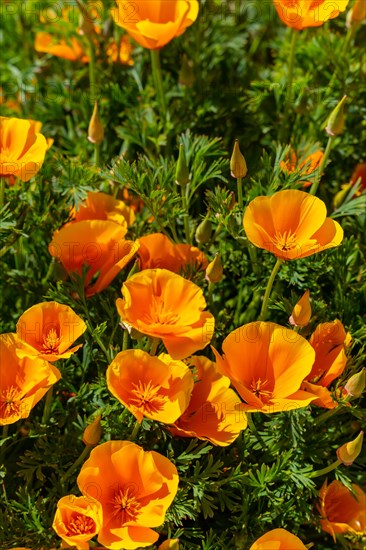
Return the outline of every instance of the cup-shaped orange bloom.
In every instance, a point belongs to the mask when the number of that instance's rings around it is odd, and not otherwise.
[[[82,319],[68,306],[55,302],[42,302],[31,307],[22,314],[17,324],[17,334],[19,338],[33,348],[33,355],[52,362],[62,358],[69,358],[74,352],[80,348],[82,344],[76,346],[70,349],[70,345],[86,331],[86,325]]]
[[[90,220],[67,224],[53,235],[53,239],[49,246],[49,251],[52,256],[58,259],[69,274],[74,273],[81,275],[84,266],[89,267],[85,280],[86,295],[90,296],[105,289],[115,277],[127,264],[137,252],[139,245],[137,241],[126,241],[124,237],[128,228],[111,221]],[[92,281],[95,276],[96,280]]]
[[[249,550],[306,550],[307,547],[303,544],[299,538],[285,529],[279,528],[267,532],[253,543]]]
[[[134,549],[151,545],[158,539],[158,534],[149,527],[159,527],[164,522],[166,511],[174,499],[178,486],[178,473],[176,468],[169,459],[154,451],[145,452],[140,446],[128,441],[110,441],[97,446],[91,453],[90,457],[84,464],[77,479],[78,486],[83,495],[97,500],[101,503],[103,510],[103,526],[97,539],[100,543],[110,549]]]
[[[175,422],[187,407],[192,393],[194,381],[191,371],[182,361],[172,360],[167,354],[162,354],[158,357],[152,356],[141,350],[136,349],[119,352],[107,369],[106,377],[108,387],[112,394],[141,422],[143,417],[169,424]]]
[[[197,18],[199,9],[199,4],[197,0],[137,0],[132,4],[127,0],[116,0],[117,4],[117,8],[112,9],[112,15],[115,23],[126,30],[131,37],[135,40],[143,47],[149,49],[160,49],[176,37],[181,35]]]
[[[0,425],[11,424],[22,418],[27,418],[31,410],[40,400],[44,396],[48,389],[60,379],[61,375],[58,369],[46,361],[38,358],[31,357],[33,350],[29,348],[29,356],[25,355],[28,349],[28,346],[18,338],[16,334],[9,333],[0,335],[0,355],[1,359],[0,386]],[[21,349],[23,353],[21,358],[18,354]]]
[[[140,261],[141,269],[146,269],[163,268],[179,274],[186,271],[192,270],[205,270],[208,264],[207,256],[197,248],[188,244],[174,244],[163,234],[159,233],[155,233],[139,238],[140,246],[138,254]]]
[[[79,550],[89,550],[89,545],[88,541],[97,535],[103,524],[103,512],[100,502],[84,497],[77,497],[73,495],[68,495],[63,497],[58,501],[57,508],[52,527],[63,541],[70,546],[75,547]]]
[[[323,201],[316,197],[299,190],[284,190],[276,193],[272,196],[260,196],[251,201],[246,209],[243,220],[244,228],[248,238],[255,246],[265,249],[271,252],[277,257],[284,260],[300,259],[313,254],[339,245],[343,238],[343,231],[340,225],[335,221],[326,217],[326,207]]]
[[[85,201],[82,205],[80,205],[78,210],[73,209],[71,215],[71,222],[77,222],[87,220],[103,220],[112,221],[123,226],[130,226],[135,220],[135,214],[133,210],[122,201],[114,198],[106,193],[98,192],[89,192]]]
[[[288,26],[298,30],[310,27],[317,27],[323,25],[325,21],[336,17],[342,12],[344,12],[350,0],[337,0],[333,3],[328,0],[275,0],[274,5],[281,20]]]
[[[254,322],[242,326],[229,334],[222,344],[223,358],[214,349],[219,370],[231,380],[233,386],[246,404],[242,407],[248,411],[261,411],[265,413],[271,413],[296,409],[307,406],[316,397],[300,389],[301,384],[310,372],[315,357],[315,353],[312,347],[302,336],[291,330],[271,322]]]
[[[170,356],[174,359],[183,359],[195,352],[207,346],[213,335],[215,320],[211,313],[204,311],[206,304],[202,291],[197,285],[170,271],[163,269],[148,269],[134,275],[123,284],[122,289],[123,298],[116,301],[117,308],[124,324],[128,327],[132,327],[144,334],[157,338],[161,338]]]
[[[281,162],[280,166],[283,171],[289,173],[294,173],[297,169],[302,176],[313,174],[316,170],[318,170],[325,154],[320,150],[317,151],[307,156],[302,160],[297,158],[295,152],[291,152],[286,160]],[[304,181],[302,186],[307,187],[311,186],[312,182],[310,181]]]
[[[204,356],[194,356],[189,359],[189,364],[195,368],[195,382],[191,399],[187,409],[170,430],[173,435],[184,437],[194,437],[209,441],[215,445],[226,446],[231,444],[238,436],[240,432],[247,427],[247,418],[245,412],[240,410],[241,400],[233,390],[229,388],[230,384],[230,379],[219,373],[214,363]]]
[[[0,117],[0,176],[12,178],[17,177],[23,181],[27,181],[36,175],[43,163],[48,146],[46,138],[36,130],[36,126],[33,121],[15,118]]]
[[[321,516],[320,523],[323,530],[332,535],[335,541],[335,535],[341,533],[351,533],[359,535],[366,535],[366,494],[359,486],[352,484],[354,494],[344,485],[340,481],[334,480],[328,487],[327,479],[320,490],[319,494],[320,500],[318,504],[318,509]]]

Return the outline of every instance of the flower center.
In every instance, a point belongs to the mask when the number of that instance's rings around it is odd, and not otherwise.
[[[14,386],[10,386],[0,392],[0,417],[4,419],[14,416],[19,416],[21,407],[21,402],[19,399],[19,388]]]
[[[133,494],[133,490],[129,487],[125,489],[120,489],[116,491],[112,500],[113,512],[113,516],[119,519],[121,525],[129,521],[135,521],[139,515],[141,507],[141,504]]]
[[[67,526],[68,527],[67,536],[71,536],[83,534],[91,534],[96,532],[96,526],[95,521],[91,518],[81,514],[73,513],[71,516]]]
[[[262,381],[261,378],[257,379],[257,380],[253,379],[251,385],[251,390],[254,395],[258,398],[261,399],[269,399],[271,396],[272,392],[265,389],[264,388],[269,385],[267,380]]]
[[[155,413],[162,409],[166,399],[163,395],[159,395],[160,387],[153,385],[152,381],[146,382],[140,381],[137,383],[132,383],[133,388],[131,391],[132,396],[130,399],[130,403],[135,407],[140,410],[144,411],[149,414]]]
[[[167,309],[163,298],[154,296],[153,298],[151,310],[151,318],[153,323],[162,324],[175,324],[177,321],[179,316],[173,311]]]
[[[53,327],[48,333],[46,337],[44,337],[43,349],[45,353],[53,353],[58,351],[59,343],[60,343],[60,339],[57,335],[56,331]]]
[[[277,231],[274,238],[272,240],[276,247],[280,249],[285,251],[290,250],[296,247],[297,245],[296,238],[296,234],[291,232],[292,231],[286,231],[283,233]]]

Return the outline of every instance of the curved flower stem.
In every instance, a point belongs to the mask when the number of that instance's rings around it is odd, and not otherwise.
[[[123,336],[122,351],[127,351],[125,350],[129,349],[129,333],[126,327],[123,332]]]
[[[288,66],[288,72],[286,93],[282,123],[279,135],[279,141],[281,142],[287,140],[287,131],[288,127],[287,122],[290,105],[292,103],[293,95],[292,91],[295,55],[297,37],[298,33],[295,29],[291,29],[292,34],[290,50],[290,54]]]
[[[153,78],[157,97],[160,109],[160,114],[163,121],[165,121],[166,117],[166,104],[164,92],[162,75],[160,59],[160,50],[150,50],[151,56],[151,61]]]
[[[260,322],[265,320],[268,306],[269,299],[274,281],[278,271],[283,261],[283,260],[279,258],[278,257],[269,279],[267,285],[264,297],[260,314],[259,318]]]
[[[6,447],[4,443],[3,443],[1,447],[0,454],[0,464],[3,464],[4,462],[6,450]],[[3,425],[2,432],[2,438],[3,440],[7,438],[8,437],[9,425]]]
[[[242,178],[237,178],[237,186],[238,204],[241,211],[243,207],[243,197],[242,182]]]
[[[318,189],[319,184],[325,167],[329,157],[333,144],[335,137],[336,136],[329,136],[329,137],[326,149],[321,163],[318,172],[317,176],[310,189],[309,193],[313,195],[315,195]]]
[[[77,467],[87,459],[93,447],[92,445],[86,445],[82,452],[76,460],[61,478],[61,482],[64,482],[74,471]]]
[[[154,355],[156,354],[157,348],[160,342],[160,338],[153,338],[152,341],[151,346],[149,352],[149,354],[153,356]]]
[[[189,223],[189,211],[188,190],[188,186],[181,186],[181,190],[182,204],[184,211],[183,217],[185,234],[187,243],[191,244],[190,234]]]
[[[341,404],[337,407],[329,410],[317,417],[314,422],[314,426],[318,426],[329,420],[330,418],[343,412],[344,408]]]
[[[48,421],[50,416],[53,394],[53,386],[51,386],[48,391],[46,395],[46,397],[43,414],[42,419],[42,424],[47,424]]]
[[[335,462],[328,466],[320,470],[314,471],[309,474],[308,477],[312,479],[313,478],[320,477],[327,474],[338,467],[341,463],[341,461],[340,460],[336,460]]]
[[[5,184],[5,178],[1,176],[0,177],[0,209],[1,211],[4,205]]]
[[[137,421],[136,421],[132,432],[130,437],[130,441],[134,441],[136,438],[138,434],[141,424]]]

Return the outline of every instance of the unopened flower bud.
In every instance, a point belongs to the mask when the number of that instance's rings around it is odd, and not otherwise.
[[[179,73],[178,82],[183,86],[191,87],[192,86],[194,82],[193,65],[193,61],[189,59],[188,58],[186,54],[183,54],[181,67]]]
[[[361,396],[365,388],[366,384],[366,370],[364,367],[362,370],[350,377],[346,384],[345,383],[344,389],[349,396],[357,398]]]
[[[237,178],[244,178],[247,174],[248,171],[245,159],[240,150],[238,140],[235,140],[232,156],[230,162],[230,168],[232,177]]]
[[[185,187],[189,183],[190,179],[189,174],[189,170],[186,159],[184,145],[180,143],[179,150],[179,154],[176,169],[176,183],[181,186]]]
[[[356,0],[351,10],[347,13],[346,24],[348,28],[353,28],[351,27],[357,28],[362,22],[362,21],[366,19],[366,0]]]
[[[76,2],[79,8],[80,12],[79,24],[79,28],[78,30],[80,35],[89,35],[91,36],[95,31],[94,25],[91,17],[88,11],[85,6],[80,0],[76,0]]]
[[[220,255],[221,254],[217,253],[213,261],[209,263],[209,264],[206,269],[206,273],[205,278],[211,283],[217,283],[222,279],[223,273],[223,268],[221,260]]]
[[[103,141],[104,135],[104,131],[101,120],[100,120],[97,100],[94,105],[94,109],[90,121],[88,131],[88,140],[95,144],[99,144]]]
[[[179,550],[179,539],[175,538],[177,539],[168,539],[165,541],[160,545],[159,544],[158,550]]]
[[[85,445],[90,446],[94,446],[98,444],[101,438],[102,433],[101,422],[101,415],[98,415],[93,422],[86,427],[84,431],[82,440]]]
[[[353,464],[353,463],[359,455],[362,449],[363,437],[364,432],[362,430],[355,440],[347,443],[338,448],[336,452],[338,460],[344,464],[344,465],[349,466]]]
[[[291,315],[289,319],[290,324],[294,326],[302,327],[306,326],[309,322],[311,317],[311,307],[309,298],[311,293],[307,289],[304,294],[294,307]]]
[[[211,221],[207,218],[205,218],[198,226],[195,233],[195,238],[198,244],[204,244],[206,243],[210,240],[212,233],[212,226]]]
[[[340,135],[343,131],[345,122],[344,117],[344,104],[347,98],[346,94],[332,112],[327,120],[326,131],[329,136],[335,136]]]

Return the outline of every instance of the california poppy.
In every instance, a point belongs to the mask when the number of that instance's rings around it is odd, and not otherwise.
[[[148,269],[134,275],[125,282],[122,287],[123,298],[116,301],[117,308],[124,324],[134,328],[142,333],[155,338],[161,338],[170,356],[174,359],[184,359],[196,351],[207,346],[213,335],[215,320],[211,313],[204,311],[206,304],[202,291],[197,285],[172,272],[165,269]]]
[[[9,178],[17,177],[23,181],[27,181],[36,175],[43,163],[48,146],[46,138],[36,130],[36,126],[34,121],[16,118],[0,117],[0,175]]]
[[[310,293],[307,289],[300,299],[295,305],[290,316],[289,321],[291,325],[301,327],[305,327],[309,323],[311,316],[311,307],[309,299]]]
[[[343,238],[343,230],[337,222],[326,217],[326,207],[323,201],[316,197],[299,190],[284,190],[276,193],[272,196],[259,196],[249,203],[244,214],[243,223],[248,239],[256,246],[272,252],[275,256],[283,260],[300,259],[316,253],[339,245]]]
[[[327,479],[320,490],[319,495],[320,499],[318,505],[318,509],[321,516],[320,523],[323,530],[333,536],[336,541],[336,534],[345,533],[353,534],[361,536],[366,534],[366,493],[357,485],[352,483],[353,494],[347,487],[337,480],[332,481],[328,487]]]
[[[189,368],[182,361],[172,360],[167,354],[162,354],[158,357],[152,356],[141,350],[136,349],[119,352],[108,368],[106,373],[107,385],[112,394],[141,422],[143,417],[169,424],[175,422],[180,415],[184,412],[188,405],[193,388],[193,376]]]
[[[63,497],[58,501],[56,513],[52,525],[58,536],[67,544],[72,547],[76,547],[79,550],[89,550],[89,541],[98,533],[102,526],[103,522],[103,512],[100,502],[84,497],[77,497],[73,495],[68,495]]]
[[[25,342],[33,348],[33,355],[52,362],[62,358],[69,358],[76,351],[80,348],[82,344],[76,346],[70,349],[70,345],[86,331],[86,324],[69,306],[54,302],[44,302],[34,305],[22,314],[17,324],[17,334],[20,339]]]
[[[291,533],[285,529],[280,528],[269,531],[262,536],[253,543],[249,550],[306,550],[307,547],[303,544],[299,538]]]
[[[133,210],[122,201],[114,198],[106,193],[98,192],[89,192],[84,202],[79,207],[77,211],[74,207],[71,213],[71,221],[75,222],[87,220],[103,220],[112,221],[123,226],[131,226],[135,220],[135,214]]]
[[[156,542],[159,536],[151,527],[159,527],[164,521],[166,512],[175,497],[178,486],[178,473],[176,468],[170,460],[155,451],[145,451],[139,446],[129,441],[108,441],[93,449],[88,460],[84,464],[77,479],[77,483],[81,492],[85,497],[95,499],[101,503],[103,510],[103,526],[99,533],[98,539],[99,543],[111,549],[135,549],[151,545]]]
[[[320,150],[319,150],[307,155],[303,158],[298,159],[294,151],[291,151],[288,156],[284,161],[281,161],[280,166],[283,172],[292,173],[298,170],[303,180],[303,176],[309,175],[313,174],[316,170],[318,170],[324,157],[324,153]],[[310,181],[303,181],[302,187],[307,187],[311,186],[312,182]]]
[[[0,377],[0,425],[11,424],[22,418],[27,418],[31,410],[40,400],[52,385],[53,385],[60,379],[61,375],[58,369],[46,361],[32,356],[33,350],[18,338],[16,334],[9,333],[0,335],[1,376]],[[22,352],[22,356],[17,355],[20,349]]]
[[[159,0],[137,0],[131,4],[130,0],[116,0],[117,4],[116,8],[112,9],[112,15],[115,23],[126,30],[131,37],[135,40],[143,47],[149,49],[160,49],[177,36],[180,36],[196,19],[198,15],[199,5],[197,0]]]
[[[207,267],[208,261],[204,253],[197,248],[188,244],[173,244],[168,237],[161,233],[155,233],[139,238],[140,246],[138,253],[140,260],[141,269],[147,269],[160,268],[167,269],[175,273],[183,272],[189,268],[193,269],[202,270]]]
[[[134,62],[131,56],[132,48],[129,37],[126,35],[121,37],[121,38],[118,42],[114,40],[108,44],[106,50],[106,54],[108,58],[111,63],[119,63],[123,65],[133,66]]]
[[[193,356],[188,359],[189,365],[195,368],[195,382],[191,399],[188,407],[170,429],[173,435],[184,437],[194,437],[211,442],[215,445],[225,446],[230,445],[247,426],[247,418],[245,412],[240,409],[241,400],[238,396],[230,387],[230,379],[219,373],[214,363],[204,356]]]
[[[214,349],[219,370],[231,380],[232,384],[245,403],[242,410],[270,413],[296,409],[307,406],[316,397],[300,389],[301,383],[310,372],[315,358],[315,351],[304,338],[295,332],[279,325],[269,322],[254,322],[245,325],[231,332],[225,339],[222,345],[223,357]]]
[[[338,0],[335,2],[330,2],[326,0],[275,0],[274,5],[281,20],[288,26],[298,30],[310,27],[317,27],[323,25],[325,21],[336,17],[342,12],[346,10],[349,0]]]
[[[77,61],[79,60],[85,63],[89,61],[89,57],[85,52],[83,47],[79,40],[73,35],[68,42],[63,38],[58,39],[48,32],[38,32],[36,35],[34,48],[38,52],[45,53],[71,61]]]
[[[58,259],[69,274],[76,273],[81,275],[83,266],[89,266],[85,281],[86,295],[91,296],[105,289],[119,272],[123,269],[136,253],[139,246],[138,242],[127,241],[123,238],[128,228],[111,221],[91,220],[86,220],[65,225],[54,233],[52,241],[49,246],[49,251],[52,256]],[[91,281],[96,275],[96,282]]]

